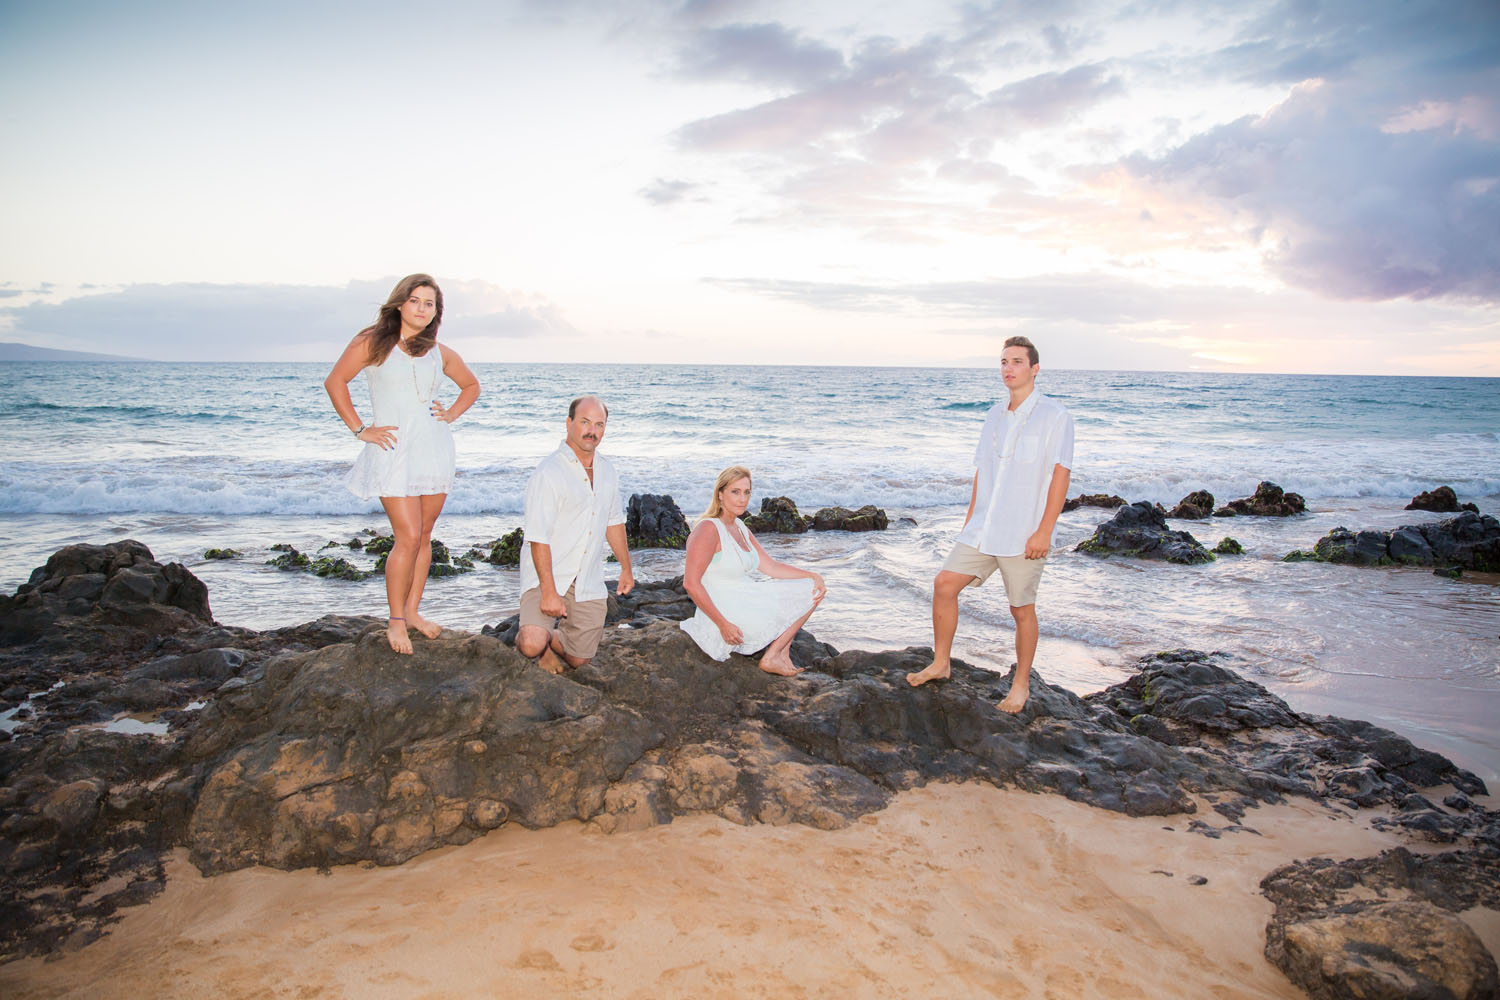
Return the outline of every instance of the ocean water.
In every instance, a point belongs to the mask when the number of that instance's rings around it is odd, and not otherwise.
[[[1109,513],[1088,507],[1063,515],[1039,602],[1042,676],[1084,693],[1123,679],[1139,654],[1184,645],[1211,650],[1303,711],[1367,718],[1450,755],[1493,783],[1500,773],[1500,579],[1472,576],[1453,582],[1419,569],[1372,570],[1278,561],[1336,526],[1388,528],[1442,517],[1401,510],[1414,493],[1446,483],[1486,513],[1500,513],[1500,379],[1044,371],[1037,384],[1074,413],[1077,440],[1072,490],[1173,504],[1191,490],[1208,489],[1224,503],[1268,479],[1307,498],[1310,514],[1289,519],[1227,518],[1177,523],[1210,546],[1230,534],[1248,551],[1199,568],[1093,558],[1071,551]],[[764,540],[779,557],[819,569],[831,592],[809,627],[841,649],[929,644],[929,585],[964,517],[974,445],[986,410],[1005,393],[995,371],[895,367],[474,365],[485,393],[455,427],[460,471],[436,534],[458,552],[518,526],[529,470],[561,440],[567,400],[586,391],[602,394],[612,409],[603,451],[618,464],[626,492],[670,493],[690,517],[705,506],[716,471],[734,462],[753,469],[757,497],[787,495],[802,508],[873,503],[914,522],[877,534],[820,533]],[[326,366],[299,364],[85,364],[44,362],[0,364],[0,426],[10,457],[0,465],[0,584],[9,592],[61,544],[138,537],[162,560],[181,560],[206,581],[218,620],[264,629],[336,612],[384,613],[381,581],[348,583],[277,571],[263,564],[278,541],[309,551],[386,523],[376,504],[347,494],[339,480],[359,449],[332,411],[321,385]],[[472,630],[510,614],[518,602],[518,572],[481,565],[473,574],[429,583],[424,610],[443,623]],[[1011,663],[1010,619],[998,585],[965,595],[957,655],[999,670]],[[657,579],[681,573],[681,552],[638,553],[637,576]],[[210,546],[242,549],[242,560],[207,563],[201,553]],[[369,410],[362,378],[352,388],[362,413]]]

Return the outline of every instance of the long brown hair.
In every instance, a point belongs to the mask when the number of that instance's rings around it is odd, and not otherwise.
[[[700,516],[699,521],[718,517],[722,512],[723,507],[720,498],[720,493],[730,485],[742,478],[753,480],[749,469],[740,465],[733,465],[726,468],[718,474],[710,503],[707,510]]]
[[[431,287],[435,295],[435,316],[422,331],[407,342],[407,353],[417,357],[423,356],[435,345],[437,332],[443,316],[443,296],[440,288],[430,275],[418,273],[403,278],[393,289],[385,303],[380,309],[375,323],[360,332],[368,335],[368,364],[375,365],[383,363],[393,348],[400,342],[401,320],[400,308],[418,287]]]

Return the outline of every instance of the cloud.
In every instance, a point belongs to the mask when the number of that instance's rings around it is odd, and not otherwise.
[[[655,205],[669,205],[681,201],[700,186],[695,183],[681,180],[669,180],[665,178],[656,178],[639,192],[644,199]]]
[[[1102,64],[1086,64],[1073,67],[1065,71],[1040,74],[1007,85],[989,94],[975,110],[975,121],[1000,131],[1048,127],[1072,119],[1077,113],[1125,93],[1125,86],[1120,76],[1111,72]]]
[[[678,131],[679,140],[689,149],[714,152],[756,152],[797,157],[819,146],[828,152],[845,148],[853,141],[906,116],[908,125],[969,103],[977,97],[966,82],[942,69],[940,47],[927,43],[902,45],[889,38],[875,37],[861,42],[844,70],[824,77],[788,95],[688,123]],[[760,81],[775,90],[785,81],[781,76],[769,76]],[[937,144],[938,148],[949,144],[945,134]]]
[[[1014,279],[910,283],[716,279],[717,286],[820,310],[870,316],[871,320],[904,322],[919,342],[937,335],[956,345],[966,340],[997,346],[1005,336],[1023,332],[1043,345],[1056,366],[1090,368],[1205,368],[1225,370],[1452,373],[1455,358],[1463,359],[1466,374],[1500,376],[1500,345],[1486,308],[1404,302],[1344,304],[1293,290],[1262,291],[1225,285],[1155,285],[1125,275],[1095,274],[1040,275]]]
[[[1126,168],[1148,188],[1169,197],[1204,200],[1239,217],[1248,237],[1263,247],[1268,270],[1289,284],[1343,299],[1374,300],[1444,296],[1495,302],[1500,296],[1500,145],[1448,117],[1414,114],[1390,118],[1382,106],[1362,107],[1334,83],[1302,86],[1287,101],[1263,116],[1247,117],[1200,134],[1160,158],[1129,158]],[[1440,127],[1415,127],[1432,121]]]
[[[343,286],[314,286],[192,283],[131,285],[115,291],[81,295],[58,302],[0,308],[8,337],[38,346],[94,351],[168,361],[331,361],[354,334],[371,322],[399,277],[353,281]],[[446,310],[441,337],[517,338],[573,332],[551,303],[476,281],[442,281]]]
[[[1488,0],[1371,4],[1342,0],[1195,5],[1144,0],[1123,11],[1100,3],[1070,3],[1019,12],[1009,3],[954,5],[917,39],[760,23],[688,32],[676,60],[685,77],[758,85],[766,99],[684,123],[675,133],[681,147],[743,171],[762,195],[745,219],[840,228],[910,243],[941,241],[954,232],[1014,237],[1061,252],[1119,255],[1130,245],[1141,262],[1153,251],[1256,253],[1264,276],[1338,300],[1433,299],[1500,302],[1500,6]],[[1185,89],[1233,96],[1174,110]],[[1164,115],[1146,125],[1130,102],[1162,100]]]
[[[720,279],[717,284],[820,309],[872,313],[906,312],[915,315],[1021,322],[1064,320],[1099,326],[1121,326],[1209,316],[1235,302],[1244,307],[1263,299],[1263,295],[1244,289],[1206,288],[1163,288],[1105,275],[1045,275],[1014,279],[896,284],[818,282],[757,279]]]
[[[844,68],[844,58],[838,50],[817,42],[804,40],[780,24],[762,23],[706,28],[693,33],[690,41],[679,50],[677,75],[690,80],[727,80],[765,86],[805,87],[832,78]]]

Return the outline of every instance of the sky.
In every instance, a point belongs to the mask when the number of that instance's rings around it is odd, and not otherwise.
[[[995,365],[1004,337],[1023,333],[1039,345],[1043,367],[1500,376],[1500,3],[1284,0],[1095,2],[883,0],[541,0],[414,5],[382,3],[0,2],[0,341],[168,360],[332,361],[405,273],[432,273],[446,296],[441,338],[470,361]]]

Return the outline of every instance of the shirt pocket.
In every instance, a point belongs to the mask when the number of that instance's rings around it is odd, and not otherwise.
[[[1017,441],[1015,455],[1016,460],[1021,463],[1034,464],[1040,461],[1042,444],[1040,436],[1023,432]]]

